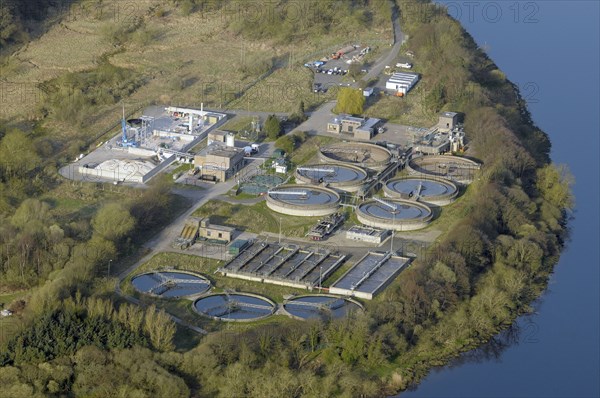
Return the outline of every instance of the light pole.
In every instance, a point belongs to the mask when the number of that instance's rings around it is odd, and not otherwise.
[[[282,227],[282,217],[280,217],[279,220],[280,221],[279,224],[279,244],[281,244]]]
[[[393,218],[392,229],[392,233],[391,242],[390,253],[393,254],[394,241],[395,231],[395,216],[396,212],[394,210],[392,213]]]
[[[319,266],[319,291],[321,294],[322,288],[322,266]]]
[[[110,270],[111,262],[114,260],[110,259],[109,258],[108,265],[107,276],[110,277]]]

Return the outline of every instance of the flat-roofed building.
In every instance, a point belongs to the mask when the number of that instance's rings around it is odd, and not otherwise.
[[[363,140],[370,140],[376,132],[376,129],[380,122],[381,119],[356,117],[344,114],[335,117],[327,123],[327,133],[344,134],[351,135],[353,138]]]
[[[414,86],[418,82],[419,78],[419,74],[411,73],[401,72],[399,73],[395,73],[390,77],[386,83],[386,89],[395,91],[404,95],[408,93]]]
[[[235,232],[235,228],[231,227],[213,224],[210,223],[210,219],[207,217],[200,221],[199,236],[206,239],[211,239],[215,240],[224,241],[228,243],[231,242],[233,235]]]
[[[194,163],[200,170],[200,176],[213,176],[219,181],[225,181],[235,175],[244,165],[244,150],[240,148],[228,147],[218,142],[213,142],[194,157]]]
[[[438,128],[441,130],[450,131],[454,130],[458,123],[458,118],[459,114],[455,112],[443,112],[439,114]]]
[[[208,133],[207,142],[208,146],[209,145],[214,142],[225,143],[226,143],[226,138],[228,134],[226,131],[219,130],[215,130]]]

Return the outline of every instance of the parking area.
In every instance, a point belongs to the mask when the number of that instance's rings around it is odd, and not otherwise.
[[[313,91],[318,92],[327,92],[333,86],[349,86],[353,83],[353,79],[349,75],[350,68],[353,63],[361,63],[364,56],[370,52],[371,48],[367,46],[363,47],[356,45],[342,48],[327,57],[307,63],[305,66],[311,69],[314,73]]]

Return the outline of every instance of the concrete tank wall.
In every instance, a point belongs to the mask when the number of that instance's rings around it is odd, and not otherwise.
[[[366,143],[341,143],[328,146],[319,151],[319,161],[326,163],[331,163],[357,166],[368,169],[381,171],[385,169],[392,160],[392,154],[388,149],[374,144]],[[331,158],[324,153],[323,150],[329,148],[334,148],[339,147],[340,149],[359,148],[370,149],[370,150],[379,152],[383,154],[385,158],[380,161],[366,162],[355,162],[347,160]]]
[[[461,184],[468,185],[474,180],[474,172],[481,169],[481,164],[467,158],[449,155],[428,155],[426,156],[415,156],[406,163],[406,168],[411,175],[418,175],[420,176],[425,175],[450,179]],[[418,161],[425,161],[429,163],[438,163],[442,164],[453,163],[458,163],[464,165],[464,169],[469,170],[468,176],[446,176],[441,173],[428,172],[427,170],[422,170],[418,165]]]
[[[416,202],[410,202],[410,205],[416,206],[426,210],[430,213],[423,218],[413,219],[385,219],[372,216],[362,211],[359,204],[356,209],[357,219],[363,224],[372,227],[386,229],[393,229],[397,231],[410,231],[425,228],[430,223],[433,218],[433,213],[429,207],[424,204]],[[376,203],[374,202],[365,202],[368,203]]]
[[[331,189],[313,186],[306,186],[306,189],[324,191],[336,197],[335,201],[330,203],[317,205],[310,205],[286,203],[282,201],[272,198],[268,193],[266,196],[266,200],[267,206],[272,210],[283,214],[295,216],[324,216],[332,214],[338,210],[340,202],[340,197],[338,193]],[[278,187],[278,189],[288,188],[291,189],[298,189],[298,186],[294,185],[283,185]]]
[[[423,176],[411,176],[409,177],[402,177],[390,179],[383,186],[383,190],[386,197],[394,198],[398,198],[406,200],[410,199],[408,195],[391,190],[387,185],[387,183],[391,183],[395,181],[402,180],[418,179],[442,183],[442,184],[446,184],[455,189],[451,193],[434,196],[424,197],[419,197],[419,202],[439,206],[444,206],[453,203],[459,194],[459,190],[456,184],[449,180],[439,177],[440,178],[435,178]]]

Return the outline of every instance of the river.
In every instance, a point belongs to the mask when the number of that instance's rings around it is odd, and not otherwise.
[[[536,304],[536,313],[517,319],[517,331],[502,334],[490,345],[466,354],[448,366],[433,370],[414,391],[402,393],[401,398],[433,397],[600,397],[600,341],[599,244],[600,240],[599,199],[600,108],[599,59],[599,1],[540,1],[516,2],[444,1],[449,7],[450,14],[456,17],[511,81],[517,84],[528,103],[534,122],[548,133],[553,144],[552,159],[557,163],[567,164],[575,177],[576,210],[570,225],[572,234],[552,277],[546,292]]]

